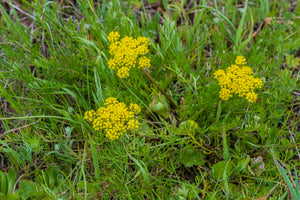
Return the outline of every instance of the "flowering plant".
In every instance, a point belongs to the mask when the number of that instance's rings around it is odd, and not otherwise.
[[[129,73],[130,69],[136,67],[140,69],[149,79],[161,92],[168,100],[173,108],[177,107],[174,102],[159,85],[150,75],[144,68],[149,68],[151,64],[150,63],[150,59],[145,56],[149,51],[149,48],[150,42],[148,38],[144,37],[139,37],[136,39],[126,36],[119,41],[120,35],[118,32],[111,31],[107,37],[109,42],[111,43],[109,47],[109,52],[113,57],[108,61],[108,65],[109,69],[117,70],[117,75],[121,78],[125,78],[129,77]]]
[[[224,100],[228,100],[233,95],[231,94],[236,94],[240,97],[245,97],[248,101],[252,103],[256,101],[258,96],[254,91],[255,89],[260,88],[263,86],[262,82],[259,78],[255,78],[253,75],[253,71],[251,67],[246,66],[246,58],[242,56],[237,56],[237,57],[234,64],[229,67],[225,71],[221,69],[217,70],[214,74],[214,76],[218,81],[221,88],[220,93],[219,91],[220,98]]]
[[[93,129],[96,131],[103,129],[106,133],[106,137],[112,140],[118,139],[122,135],[128,130],[133,130],[139,127],[139,123],[136,119],[135,115],[137,115],[142,109],[136,104],[131,103],[128,108],[124,103],[119,102],[116,98],[110,97],[105,100],[105,107],[101,107],[96,111],[92,110],[85,112],[84,119],[92,123]]]
[[[142,68],[150,68],[150,59],[145,56],[149,51],[148,47],[150,43],[149,39],[145,37],[139,37],[136,39],[126,36],[119,41],[120,34],[114,31],[109,34],[108,39],[111,43],[109,47],[109,52],[113,57],[108,61],[108,65],[110,69],[117,70],[117,75],[121,78],[125,78],[129,77],[129,73],[130,69],[135,67]]]

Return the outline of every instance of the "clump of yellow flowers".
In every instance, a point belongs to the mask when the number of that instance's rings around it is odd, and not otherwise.
[[[110,69],[117,70],[117,75],[121,78],[125,78],[129,77],[129,73],[130,69],[135,67],[142,68],[150,68],[150,59],[145,56],[149,51],[148,47],[150,43],[149,39],[145,37],[139,37],[136,39],[126,36],[119,41],[120,36],[118,32],[112,31],[107,38],[110,43],[111,43],[109,47],[109,53],[113,56],[108,62],[108,66]]]
[[[85,112],[84,119],[90,122],[92,122],[92,126],[95,131],[104,130],[106,134],[106,137],[112,140],[118,139],[122,135],[128,130],[133,130],[139,127],[139,122],[137,121],[135,116],[141,111],[141,108],[136,104],[131,103],[128,108],[124,103],[119,102],[116,98],[110,97],[105,100],[104,107],[100,107],[97,111],[92,110]]]
[[[219,91],[220,98],[224,100],[228,100],[233,95],[231,94],[236,94],[240,97],[245,97],[248,101],[252,103],[256,101],[258,96],[254,91],[255,89],[260,88],[263,86],[262,82],[259,78],[255,78],[253,75],[253,71],[251,67],[246,66],[246,58],[242,56],[237,56],[234,64],[227,68],[226,71],[220,69],[215,72],[214,76],[218,81],[221,88],[220,93]]]

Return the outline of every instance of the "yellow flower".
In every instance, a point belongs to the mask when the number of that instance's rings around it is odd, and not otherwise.
[[[104,104],[105,106],[109,106],[109,105],[118,103],[118,100],[114,97],[110,97],[106,99]]]
[[[88,111],[85,113],[84,118],[85,119],[90,122],[92,122],[94,120],[96,113],[94,110],[89,110],[91,111]]]
[[[252,103],[256,101],[258,95],[252,91],[253,92],[250,92],[246,93],[246,99],[250,102]]]
[[[221,88],[220,92],[219,93],[220,98],[224,100],[228,100],[233,95],[231,94],[236,94],[240,97],[245,97],[248,101],[252,103],[255,102],[258,96],[254,91],[255,89],[263,87],[262,86],[262,82],[259,78],[255,78],[253,75],[253,71],[251,67],[245,66],[246,62],[246,59],[242,56],[237,56],[237,57],[234,64],[227,68],[226,71],[220,69],[215,72],[214,76],[218,81]]]
[[[150,66],[150,59],[149,59],[144,56],[144,57],[139,58],[139,60],[138,65],[139,63],[138,68],[146,68],[144,67],[149,68]]]
[[[118,139],[122,135],[128,130],[133,130],[139,128],[139,123],[136,119],[135,115],[139,113],[142,109],[136,104],[130,104],[129,109],[125,104],[120,102],[114,97],[110,97],[105,100],[104,107],[100,107],[97,111],[92,110],[86,112],[84,117],[87,121],[92,122],[92,126],[95,131],[104,130],[106,134],[106,137],[112,140]]]
[[[141,112],[141,108],[136,104],[130,103],[129,110],[133,111],[135,114],[139,114],[137,113]]]
[[[108,62],[108,67],[113,70],[117,70],[117,75],[121,78],[125,78],[129,77],[129,72],[131,68],[135,68],[136,66],[139,68],[150,68],[150,59],[145,56],[149,51],[149,48],[150,42],[148,38],[144,37],[139,37],[136,39],[126,36],[120,40],[119,39],[120,36],[118,32],[111,32],[108,37],[109,42],[111,42],[109,49],[109,53],[113,56]]]
[[[107,38],[108,38],[109,42],[113,42],[112,43],[117,41],[118,40],[120,36],[118,32],[116,32],[112,31]]]
[[[231,96],[232,98],[232,93],[229,89],[223,88],[222,88],[219,93],[221,99],[226,100],[228,100]]]
[[[246,63],[246,58],[243,56],[237,56],[235,62],[236,65],[245,65]]]

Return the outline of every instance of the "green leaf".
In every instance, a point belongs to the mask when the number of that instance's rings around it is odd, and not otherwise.
[[[181,154],[180,159],[181,163],[185,165],[185,167],[192,167],[194,165],[204,165],[206,161],[204,160],[205,156],[201,151],[199,151],[191,149],[185,149]]]
[[[1,178],[0,183],[0,192],[4,194],[5,195],[9,194],[8,193],[8,186],[9,182],[7,174],[1,171],[0,172],[0,180]]]
[[[162,6],[164,10],[168,11],[169,10],[168,7],[168,1],[166,0],[162,0],[161,2],[161,6]]]
[[[87,189],[89,194],[92,194],[97,192],[98,190],[97,185],[84,181],[82,181],[78,183],[77,186],[78,190],[83,191],[85,190],[85,184],[87,185]]]
[[[0,193],[0,199],[6,199],[7,196],[1,192]]]
[[[156,99],[154,104],[151,107],[151,111],[152,111],[157,114],[161,116],[165,119],[167,119],[169,115],[168,110],[170,109],[170,105],[169,105],[168,101],[165,96],[160,96],[160,97]]]
[[[198,125],[195,121],[191,120],[186,120],[188,121],[185,121],[181,123],[180,124],[178,128],[177,134],[180,135],[185,135],[189,133],[190,134],[194,135],[196,130],[198,129]]]
[[[101,177],[100,176],[100,170],[101,172],[99,165],[100,167],[97,155],[97,151],[95,145],[93,141],[91,141],[90,146],[92,154],[94,169],[95,177],[97,181],[100,181]]]
[[[15,168],[10,167],[10,168],[7,175],[8,177],[8,191],[9,193],[12,192],[15,184],[16,177],[16,173],[14,169]]]
[[[226,170],[226,174],[230,174],[229,173],[231,170],[231,164],[229,160],[229,163],[225,161],[219,161],[219,162],[214,165],[213,164],[212,170],[212,174],[215,179],[219,180],[223,179],[223,175],[225,171],[225,168]],[[226,167],[227,163],[228,164],[227,169]],[[227,176],[228,178],[228,175]]]
[[[300,62],[300,58],[296,57],[293,56],[295,55],[287,55],[286,58],[286,63],[288,67],[293,68],[294,68],[298,66]]]
[[[269,132],[269,136],[267,142],[267,144],[275,144],[278,137],[279,133],[278,129],[276,125],[275,125],[271,127]]]
[[[272,155],[273,155],[273,159],[275,163],[276,166],[280,172],[280,173],[283,177],[288,187],[289,191],[290,194],[292,199],[295,200],[300,198],[300,197],[297,193],[295,189],[288,176],[283,167],[280,165],[275,156],[273,149],[271,149]]]
[[[140,174],[141,172],[143,177],[142,179],[142,182],[145,184],[150,184],[151,180],[151,174],[150,174],[146,165],[142,160],[138,160],[132,156],[132,155],[127,152],[126,152],[128,156],[129,156],[132,161],[134,161],[139,168],[135,176],[134,175],[134,179],[138,177]]]
[[[247,166],[250,161],[250,157],[247,155],[245,159],[244,159],[238,163],[235,169],[235,172],[238,173],[242,171]]]
[[[20,200],[20,196],[18,192],[14,192],[16,193],[11,193],[7,196],[7,200]]]
[[[45,192],[40,185],[32,181],[28,180],[21,180],[19,186],[20,186],[19,191],[21,197],[22,195],[22,199],[30,199],[28,198],[36,199],[38,193],[39,198],[42,198],[45,194]]]
[[[48,169],[39,172],[36,177],[37,182],[41,185],[45,185],[47,187],[51,189],[55,189],[58,185],[58,181],[59,171],[60,171],[58,167],[51,165],[47,168]]]
[[[157,27],[159,23],[160,17],[159,12],[156,12],[156,13],[153,18],[152,20],[148,21],[146,30],[154,30],[152,31],[156,30]]]

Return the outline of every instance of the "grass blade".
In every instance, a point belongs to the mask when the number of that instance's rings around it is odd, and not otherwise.
[[[285,171],[283,167],[280,165],[275,156],[274,151],[272,148],[271,151],[273,155],[273,159],[275,163],[275,164],[278,169],[280,173],[283,177],[287,185],[288,189],[291,199],[295,200],[299,199],[299,195],[298,197],[297,193]]]

